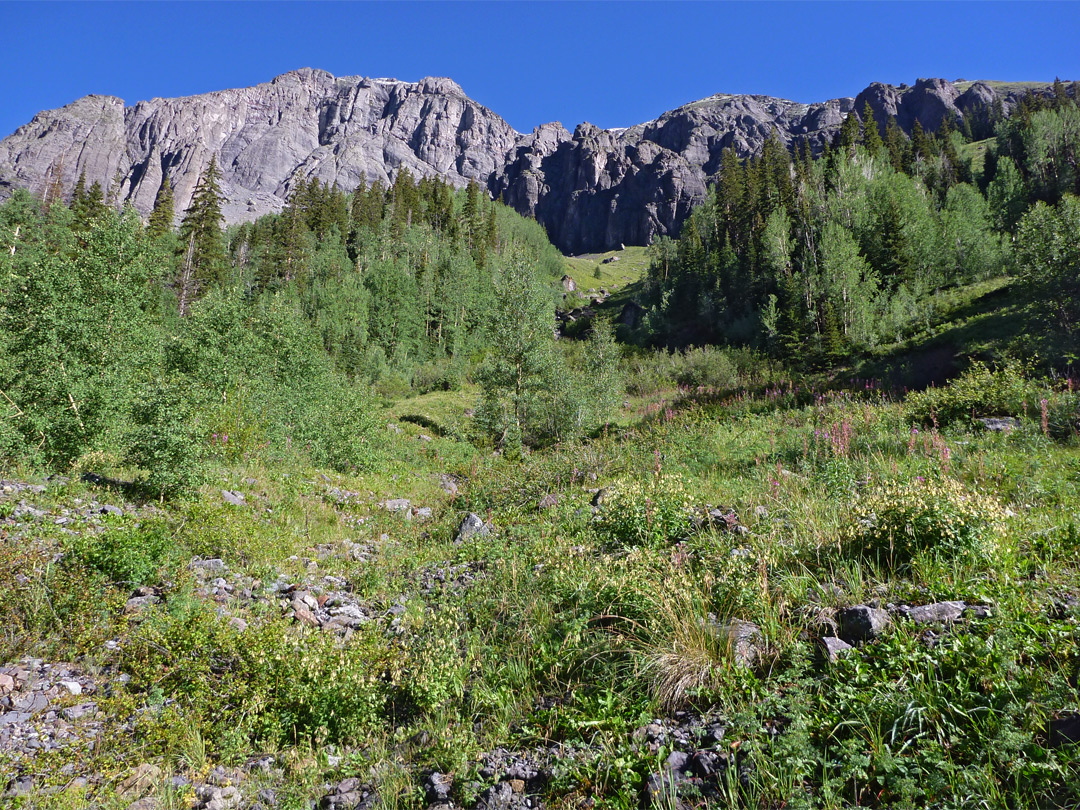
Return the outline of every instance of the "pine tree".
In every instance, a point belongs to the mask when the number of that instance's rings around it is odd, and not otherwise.
[[[227,265],[221,229],[223,217],[221,210],[220,174],[217,165],[216,156],[212,156],[207,169],[199,181],[180,227],[180,244],[184,255],[178,287],[180,314],[185,316],[189,305],[206,285],[221,278]]]
[[[896,120],[895,116],[890,116],[887,122],[884,141],[890,157],[893,167],[897,171],[910,172],[911,164],[911,153],[910,144],[906,136]]]
[[[836,143],[845,155],[850,158],[854,155],[854,148],[859,139],[859,118],[853,111],[846,116],[838,134]]]
[[[173,231],[175,212],[174,197],[169,179],[166,175],[157,194],[153,208],[148,223],[148,234],[153,240]]]
[[[934,156],[935,152],[932,136],[927,135],[920,121],[916,119],[912,127],[911,143],[915,157],[924,161],[930,160]]]
[[[80,192],[72,200],[73,224],[74,230],[83,231],[89,229],[93,221],[100,216],[107,210],[104,200],[104,195],[100,182],[95,181],[85,193]]]
[[[881,137],[873,110],[868,100],[864,105],[862,117],[864,131],[863,142],[867,150],[872,156],[877,157],[882,151],[884,147],[884,142]]]
[[[73,190],[72,196],[69,207],[77,218],[85,204],[87,196],[85,170],[80,175]]]

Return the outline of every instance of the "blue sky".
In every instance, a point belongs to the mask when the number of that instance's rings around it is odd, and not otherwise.
[[[335,73],[416,80],[427,75],[450,75],[476,100],[494,110],[523,132],[552,119],[571,127],[586,119],[606,128],[643,122],[682,103],[719,92],[753,92],[810,102],[857,93],[873,80],[912,83],[918,77],[1023,80],[1080,79],[1080,3],[783,3],[518,2],[284,3],[232,2],[24,3],[0,2],[6,57],[0,76],[0,138],[29,120],[38,110],[58,107],[90,92],[119,96],[130,104],[147,97],[184,95],[260,83],[288,70],[310,65]]]

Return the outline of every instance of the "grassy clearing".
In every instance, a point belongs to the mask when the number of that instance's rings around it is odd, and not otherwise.
[[[623,249],[573,257],[566,257],[567,274],[572,278],[581,294],[586,294],[589,289],[607,289],[609,293],[613,293],[640,280],[647,273],[648,265],[647,248],[638,246],[628,246]],[[604,264],[605,259],[616,259],[616,261]]]

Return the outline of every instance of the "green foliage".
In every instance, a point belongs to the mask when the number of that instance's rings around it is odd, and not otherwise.
[[[1080,197],[1066,195],[1056,207],[1052,208],[1044,203],[1038,203],[1022,218],[1017,229],[1016,252],[1022,279],[1039,301],[1041,309],[1054,317],[1062,329],[1070,333],[1074,331],[1077,318],[1080,314],[1080,241],[1076,238],[1080,230]]]
[[[45,460],[56,465],[69,463],[84,453],[116,444],[125,429],[128,406],[137,391],[139,371],[152,363],[157,335],[149,315],[153,252],[147,247],[137,215],[129,209],[121,215],[109,212],[97,218],[76,246],[70,239],[66,209],[55,205],[44,220],[23,219],[17,205],[4,207],[19,220],[8,225],[9,233],[21,231],[0,302],[0,330],[7,334],[7,362],[0,388],[5,392],[9,406],[21,414],[11,421],[28,446],[39,446]]]
[[[1034,414],[1044,388],[1030,379],[1028,370],[1019,361],[1010,361],[995,370],[980,362],[975,362],[959,377],[942,388],[930,388],[910,394],[904,407],[912,420],[920,424],[935,422],[942,425],[982,416],[1025,416]]]
[[[553,302],[551,291],[543,285],[524,255],[511,256],[496,284],[494,308],[490,316],[490,344],[494,347],[477,373],[476,379],[483,392],[477,412],[477,423],[511,454],[519,452],[523,442],[539,440],[549,429],[552,417],[550,393],[561,372],[555,351],[553,333]]]
[[[465,628],[452,608],[446,607],[437,614],[418,621],[408,621],[398,660],[393,665],[390,678],[398,693],[397,699],[402,702],[402,708],[423,712],[432,712],[449,703],[462,700],[467,670],[463,654]]]
[[[148,235],[152,240],[173,232],[175,212],[174,196],[169,179],[166,175],[159,190],[148,222],[147,229]]]
[[[635,396],[649,395],[678,386],[710,389],[717,392],[767,384],[774,381],[781,369],[763,354],[746,348],[705,346],[672,353],[660,352],[638,353],[628,356],[622,364],[627,392]]]
[[[360,636],[344,646],[330,634],[296,635],[280,622],[268,622],[241,635],[227,625],[211,610],[181,593],[169,601],[168,610],[143,623],[127,654],[136,689],[169,689],[189,716],[204,718],[208,728],[204,738],[215,739],[218,746],[238,735],[242,744],[280,744],[302,740],[335,743],[355,741],[374,726],[388,696],[382,677],[386,667],[385,651],[369,637]],[[220,694],[233,694],[240,699],[237,703],[221,705]],[[216,651],[212,659],[205,655],[206,650]]]
[[[602,502],[597,525],[601,535],[615,542],[626,545],[663,546],[673,539],[685,537],[690,530],[692,517],[690,495],[683,480],[675,475],[658,474],[644,481],[623,481],[615,484]]]
[[[653,246],[648,288],[651,307],[645,339],[665,346],[711,343],[764,346],[773,355],[803,366],[833,365],[885,342],[898,340],[923,325],[927,301],[943,288],[1002,275],[1012,269],[1011,241],[1001,237],[1015,231],[1028,204],[1038,199],[1056,203],[1075,189],[1080,115],[1074,99],[1060,95],[1052,106],[1039,94],[1024,98],[1019,113],[1000,123],[996,148],[989,153],[983,191],[976,187],[970,161],[962,157],[965,138],[990,127],[990,121],[965,121],[967,136],[945,119],[935,134],[916,122],[910,142],[893,120],[887,124],[883,141],[872,124],[860,146],[858,116],[848,115],[834,145],[819,160],[767,146],[759,156],[740,161],[730,149],[724,153],[710,198],[693,212],[676,243],[660,240]],[[1035,211],[1017,239],[1017,254],[1031,279],[1049,270],[1063,289],[1040,288],[1039,295],[1049,301],[1068,302],[1078,299],[1066,276],[1075,262],[1067,246],[1056,250],[1050,246],[1076,230],[1066,198],[1054,213]],[[1059,302],[1057,315],[1065,331],[1078,314]]]
[[[180,315],[186,315],[189,307],[211,284],[222,281],[227,266],[221,227],[223,219],[221,208],[220,173],[216,160],[216,155],[212,155],[208,166],[201,176],[180,226],[178,246],[182,254],[180,274],[175,282]]]
[[[971,492],[953,478],[942,477],[889,484],[874,490],[860,499],[853,510],[853,519],[840,541],[850,554],[871,559],[893,568],[909,564],[916,555],[927,552],[946,558],[954,558],[973,553],[985,561],[994,555],[996,543],[1003,531],[1006,517],[1005,510],[993,496]]]
[[[159,572],[171,549],[171,532],[166,521],[159,519],[146,519],[137,524],[111,522],[101,533],[86,533],[72,537],[67,543],[68,551],[75,560],[101,573],[116,585],[132,588],[143,585],[156,583],[159,579]]]
[[[155,496],[172,497],[185,493],[198,484],[203,476],[202,461],[204,446],[200,429],[192,410],[192,404],[179,383],[157,379],[150,382],[140,399],[134,403],[132,417],[133,431],[128,443],[128,454],[131,462],[149,473],[145,485]]]

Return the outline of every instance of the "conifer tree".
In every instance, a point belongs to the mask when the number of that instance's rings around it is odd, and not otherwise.
[[[166,175],[158,192],[148,223],[148,234],[153,240],[173,231],[175,213],[174,198],[169,179]]]
[[[837,144],[846,157],[852,157],[854,153],[854,148],[859,140],[859,118],[854,112],[850,112],[845,118],[837,137]]]
[[[90,228],[93,221],[107,210],[104,200],[104,195],[100,182],[96,181],[90,186],[89,190],[85,190],[85,178],[82,174],[73,194],[71,208],[73,215],[73,228],[78,231],[84,231]]]
[[[915,158],[925,161],[931,159],[934,155],[934,150],[932,137],[926,133],[920,121],[916,119],[912,127],[911,143]]]
[[[884,147],[884,142],[880,134],[876,120],[871,106],[868,100],[864,105],[862,116],[864,129],[863,142],[867,150],[872,156],[877,157],[882,151]]]
[[[897,171],[910,172],[911,155],[910,146],[906,136],[896,120],[895,116],[890,116],[887,122],[884,141],[890,157],[893,167]]]
[[[85,172],[84,170],[80,175],[73,190],[72,197],[69,206],[73,213],[77,216],[85,204],[87,195]]]
[[[212,156],[207,169],[199,181],[180,228],[180,245],[184,255],[178,286],[180,314],[185,315],[190,304],[202,289],[209,283],[220,279],[226,267],[226,259],[221,228],[223,217],[221,209],[220,175],[215,156]]]

